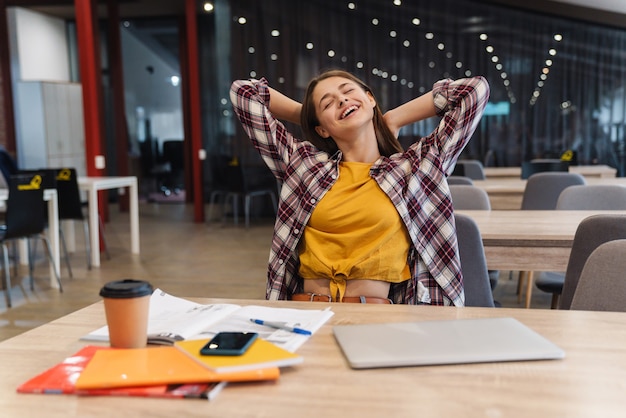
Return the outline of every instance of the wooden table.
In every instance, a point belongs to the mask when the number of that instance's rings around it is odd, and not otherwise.
[[[140,254],[139,226],[138,207],[138,193],[137,178],[133,176],[125,177],[79,177],[78,182],[80,189],[87,192],[89,207],[89,224],[91,247],[92,266],[96,267],[100,266],[100,247],[99,226],[98,203],[98,191],[122,188],[128,188],[129,192],[130,225],[131,239],[131,252],[134,254]]]
[[[59,289],[59,285],[56,278],[56,274],[60,275],[60,251],[59,228],[58,205],[58,195],[56,189],[45,189],[43,195],[43,200],[47,202],[48,210],[48,223],[47,234],[49,239],[52,255],[57,271],[55,274],[54,266],[50,265],[49,272],[51,287]],[[20,250],[21,254],[20,258],[22,264],[27,265],[28,261],[26,246],[25,245]],[[9,193],[7,189],[0,189],[0,201],[5,202],[8,198]]]
[[[474,185],[481,188],[486,191],[489,196],[492,209],[501,210],[520,209],[527,180],[523,180],[518,178],[501,178],[489,179],[483,180],[473,180]],[[620,185],[626,187],[626,177],[585,177],[586,183],[590,185],[602,184],[603,185]]]
[[[569,166],[569,172],[575,173],[579,173],[586,177],[596,177],[605,178],[616,177],[617,170],[614,168],[607,165],[581,165],[577,166]],[[521,179],[521,167],[517,167],[484,167],[484,172],[487,179],[506,178],[510,178]]]
[[[532,271],[565,271],[567,267],[575,233],[578,226],[583,219],[596,214],[626,214],[626,211],[563,211],[559,210],[541,211],[506,210],[484,211],[464,211],[460,210],[456,213],[466,214],[476,221],[482,237],[488,268],[495,270],[509,270],[529,272],[526,285],[526,294],[525,307],[530,307],[533,282]]]
[[[84,345],[80,337],[105,323],[102,304],[98,303],[1,343],[0,361],[3,366],[0,382],[0,409],[4,417],[39,416],[38,409],[45,417],[166,417],[189,416],[240,417],[394,417],[508,417],[622,417],[626,406],[625,388],[626,366],[626,313],[479,308],[467,308],[391,305],[332,304],[334,316],[297,351],[304,357],[304,363],[284,371],[277,383],[230,384],[212,401],[114,397],[80,397],[69,395],[37,395],[17,394],[15,390],[19,384],[71,355]],[[566,353],[565,359],[559,360],[361,370],[350,370],[332,334],[332,324],[370,323],[472,318],[482,317],[514,317],[561,347]],[[319,309],[327,305],[321,303],[194,299],[202,303],[221,302]]]

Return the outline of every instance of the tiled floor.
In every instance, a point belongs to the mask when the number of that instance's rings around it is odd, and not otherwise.
[[[173,295],[184,297],[188,296],[260,299],[264,297],[266,270],[272,231],[272,219],[254,219],[250,228],[246,230],[240,221],[238,228],[231,223],[223,225],[219,222],[199,224],[193,222],[193,209],[192,205],[174,204],[140,203],[141,254],[137,256],[129,255],[128,213],[119,213],[115,204],[111,208],[111,221],[106,225],[105,233],[111,256],[109,261],[103,255],[101,268],[87,270],[82,234],[77,234],[77,252],[70,256],[75,278],[69,279],[66,267],[62,265],[62,279],[64,294],[50,287],[47,266],[42,258],[35,271],[35,290],[31,292],[25,266],[20,269],[21,276],[12,280],[13,307],[7,309],[4,291],[0,291],[0,340],[6,339],[88,305],[99,300],[98,292],[104,282],[125,278],[132,278],[145,280]],[[517,301],[516,291],[517,275],[509,279],[509,272],[502,272],[494,293],[495,299],[506,307],[523,307]],[[532,308],[550,308],[550,296],[535,289]]]

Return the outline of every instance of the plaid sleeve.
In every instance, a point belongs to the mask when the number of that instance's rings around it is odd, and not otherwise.
[[[286,166],[293,148],[295,139],[286,129],[284,125],[273,116],[269,110],[270,94],[267,81],[263,78],[259,80],[237,80],[231,84],[230,97],[234,111],[247,135],[269,168],[278,179],[283,180]]]
[[[483,77],[478,76],[473,78],[461,79],[454,81],[447,79],[436,82],[433,87],[434,102],[438,115],[443,117],[435,132],[435,141],[440,151],[441,159],[444,164],[444,171],[449,173],[461,152],[475,131],[489,98],[489,85]]]

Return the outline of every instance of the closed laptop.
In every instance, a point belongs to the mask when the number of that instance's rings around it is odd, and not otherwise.
[[[356,369],[370,368],[435,365],[554,359],[562,359],[565,354],[563,350],[539,334],[513,318],[490,318],[370,324],[333,326],[333,333],[351,367]]]

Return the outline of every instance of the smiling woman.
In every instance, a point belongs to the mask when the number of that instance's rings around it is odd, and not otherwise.
[[[432,90],[383,114],[371,89],[353,74],[335,70],[323,73],[309,83],[302,104],[269,87],[266,80],[236,81],[231,88],[231,101],[244,129],[270,169],[283,186],[270,257],[266,295],[267,299],[283,299],[346,302],[464,305],[464,294],[450,197],[445,179],[476,128],[489,97],[489,86],[483,77],[456,80],[444,79],[434,83]],[[402,127],[435,116],[442,118],[431,134],[415,142],[403,151],[395,135]],[[299,116],[306,141],[296,140],[278,119],[296,122]]]

